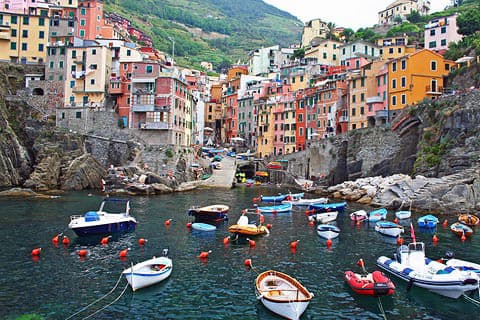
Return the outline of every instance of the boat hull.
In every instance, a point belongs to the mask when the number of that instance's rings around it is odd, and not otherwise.
[[[189,216],[194,216],[197,222],[210,222],[217,223],[228,220],[228,215],[229,207],[225,205],[214,205],[210,206],[197,208],[191,208],[188,212]]]
[[[290,204],[284,204],[282,205],[276,206],[272,206],[258,207],[257,210],[260,213],[274,213],[272,214],[280,213],[291,212],[292,208],[292,205]]]
[[[455,223],[451,225],[450,230],[458,236],[460,236],[464,235],[467,237],[471,236],[473,233],[473,229],[466,225],[464,225],[460,223]]]
[[[404,228],[402,226],[391,223],[385,222],[387,223],[377,222],[375,226],[375,230],[383,235],[391,237],[397,237],[402,233],[404,232]]]
[[[428,273],[419,273],[385,256],[382,256],[377,259],[377,266],[385,271],[390,273],[405,281],[421,288],[423,288],[443,296],[455,299],[459,298],[463,293],[478,289],[478,277],[453,277],[449,274],[440,275],[442,274],[433,275]]]
[[[382,273],[378,271],[374,271],[374,272],[364,277],[351,271],[345,271],[344,276],[345,282],[350,286],[352,290],[358,294],[366,295],[375,297],[387,295],[391,295],[395,292],[395,287],[391,280]]]
[[[399,220],[405,219],[409,219],[411,216],[411,211],[408,211],[404,210],[402,211],[397,211],[395,214],[396,218],[401,219]]]
[[[270,232],[266,226],[258,226],[254,225],[250,226],[243,226],[236,224],[238,225],[233,225],[229,227],[229,232],[232,233],[242,235],[251,236],[255,236],[267,234]]]
[[[132,288],[133,291],[153,285],[158,283],[164,280],[169,277],[173,269],[172,260],[166,257],[162,257],[158,258],[153,258],[135,265],[130,268],[124,270],[122,273],[125,277]],[[155,266],[161,266],[161,268],[155,269]]]
[[[212,232],[216,230],[217,228],[214,226],[209,224],[203,223],[194,223],[191,225],[192,229],[199,231],[206,232]]]
[[[135,230],[136,222],[133,218],[132,220],[128,220],[108,223],[84,225],[80,226],[71,226],[70,229],[75,232],[77,236],[85,236],[106,234],[117,233],[131,232]]]
[[[331,222],[336,220],[338,215],[338,211],[334,211],[330,212],[326,212],[314,214],[310,216],[309,215],[309,220],[315,220],[320,223],[324,224],[325,223]]]
[[[365,210],[359,210],[350,214],[350,219],[353,221],[359,222],[360,221],[365,221],[367,218],[367,214]]]
[[[307,208],[310,210],[316,212],[336,211],[338,211],[342,212],[345,210],[346,206],[346,202],[338,202],[340,203],[336,203],[316,204],[312,204]]]
[[[338,227],[331,225],[319,225],[317,228],[317,234],[321,237],[327,239],[333,239],[338,237],[340,232],[340,230]]]

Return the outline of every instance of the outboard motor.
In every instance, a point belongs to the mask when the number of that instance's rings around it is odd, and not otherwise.
[[[167,257],[168,255],[168,251],[170,250],[166,249],[163,249],[162,254],[162,256]]]

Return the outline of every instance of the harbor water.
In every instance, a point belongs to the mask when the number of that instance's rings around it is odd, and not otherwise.
[[[67,228],[71,216],[98,209],[103,196],[84,192],[67,194],[55,199],[1,199],[0,231],[2,235],[0,294],[0,319],[13,319],[33,314],[45,319],[65,319],[106,294],[119,282],[115,290],[104,299],[70,319],[83,319],[120,297],[114,303],[93,315],[89,319],[280,319],[255,299],[254,282],[258,272],[273,269],[292,275],[315,295],[301,319],[383,319],[377,298],[356,295],[343,281],[343,271],[350,270],[361,272],[356,263],[362,257],[368,271],[376,270],[375,261],[381,255],[392,256],[397,247],[396,240],[385,237],[374,231],[373,224],[354,225],[349,218],[348,213],[362,208],[368,211],[373,208],[349,205],[346,211],[338,215],[337,226],[342,230],[329,249],[309,223],[304,209],[285,214],[265,214],[265,223],[272,224],[271,235],[256,238],[256,246],[252,248],[245,242],[224,244],[223,239],[228,236],[228,225],[236,222],[243,208],[253,208],[252,198],[262,195],[273,195],[288,191],[275,187],[241,187],[230,189],[207,189],[168,195],[131,198],[131,215],[137,219],[137,229],[133,232],[112,238],[108,245],[101,245],[98,238],[80,238]],[[387,274],[395,282],[396,290],[393,296],[380,298],[387,319],[479,319],[480,308],[462,298],[454,300],[414,287],[407,291],[407,283]],[[480,235],[475,234],[464,242],[440,224],[434,232],[421,232],[416,225],[416,219],[423,213],[414,213],[411,220],[415,227],[417,240],[426,242],[426,255],[434,260],[444,256],[446,251],[453,251],[457,258],[480,263]],[[128,283],[119,274],[132,264],[160,255],[164,248],[168,248],[174,265],[171,277],[161,283],[134,293],[129,287],[122,293]],[[203,206],[213,204],[225,204],[230,206],[229,221],[219,225],[216,231],[207,233],[188,229],[185,224],[194,220],[186,213],[192,205]],[[52,244],[51,238],[63,231],[72,240],[68,246]],[[32,259],[31,250],[38,247],[43,248],[38,259]],[[212,250],[207,261],[197,258],[200,252]],[[80,249],[89,249],[89,255],[81,259],[76,252]],[[119,259],[119,251],[130,248],[126,259]],[[244,267],[245,259],[252,259],[253,269]],[[137,244],[140,237],[149,240],[144,247]],[[290,247],[290,242],[300,240],[295,252]],[[435,246],[432,239],[433,233],[437,234],[439,241]],[[453,216],[448,216],[449,225],[457,219]],[[389,211],[388,220],[394,220],[394,213]],[[167,219],[173,219],[169,225],[164,224]]]

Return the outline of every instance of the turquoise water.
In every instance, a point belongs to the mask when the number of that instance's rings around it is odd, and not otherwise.
[[[106,294],[116,284],[122,270],[136,263],[160,254],[163,248],[169,248],[174,265],[171,277],[162,283],[133,293],[129,287],[117,302],[89,319],[279,319],[256,300],[254,290],[254,281],[258,271],[274,269],[294,276],[315,295],[302,319],[383,319],[375,299],[354,294],[343,280],[343,272],[347,270],[360,271],[355,262],[362,257],[368,270],[374,270],[376,258],[381,255],[391,256],[396,248],[396,242],[375,232],[372,225],[352,225],[347,214],[360,208],[350,206],[345,213],[339,215],[337,224],[342,231],[329,250],[325,245],[325,240],[317,236],[315,229],[309,225],[303,211],[295,211],[290,214],[266,215],[265,221],[273,225],[270,236],[257,238],[255,249],[245,244],[223,244],[223,239],[228,235],[228,225],[235,223],[243,208],[252,207],[252,198],[261,195],[272,195],[286,190],[274,188],[247,188],[241,187],[230,190],[199,190],[181,194],[131,198],[132,215],[138,220],[137,231],[116,238],[106,246],[98,245],[98,239],[78,239],[72,231],[65,231],[72,241],[68,247],[53,245],[50,240],[55,234],[66,230],[70,215],[97,209],[102,199],[100,195],[87,196],[87,193],[76,193],[48,200],[1,199],[0,230],[2,237],[0,292],[0,319],[13,319],[21,315],[36,313],[47,319],[65,319],[83,307]],[[407,293],[405,283],[391,276],[397,287],[395,295],[381,299],[388,319],[478,319],[479,308],[462,299],[452,300],[415,287]],[[434,247],[431,233],[422,233],[416,228],[417,240],[425,241],[429,258],[439,258],[448,250],[454,251],[457,258],[480,262],[480,238],[476,234],[463,243],[449,230],[439,226],[437,232],[440,242]],[[191,205],[208,205],[216,203],[231,205],[230,220],[220,226],[214,234],[208,234],[187,230],[186,223],[192,220],[186,213]],[[122,278],[116,290],[107,298],[72,319],[82,319],[115,299],[125,287],[127,281]],[[31,258],[30,251],[36,247],[44,248],[37,262]],[[91,254],[85,259],[80,259],[76,253],[79,248],[88,248]],[[212,250],[207,262],[195,258],[200,252]],[[125,261],[118,259],[119,250],[131,248]],[[248,258],[252,259],[254,270],[246,269],[243,262]],[[296,252],[291,251],[289,243],[300,239]],[[148,238],[148,244],[141,248],[137,242],[139,238]],[[169,227],[163,223],[168,219],[174,219]],[[391,211],[387,217],[391,220],[395,217]]]

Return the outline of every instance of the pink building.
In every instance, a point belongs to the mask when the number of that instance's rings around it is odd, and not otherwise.
[[[0,11],[12,13],[26,14],[33,15],[40,15],[40,10],[46,10],[48,14],[49,5],[47,0],[0,0]]]
[[[388,66],[389,65],[385,64],[376,76],[374,87],[375,87],[376,94],[374,95],[368,96],[366,101],[367,105],[367,115],[368,127],[378,126],[378,125],[387,123],[389,121],[388,116]]]
[[[279,92],[277,92],[277,95],[271,97],[273,115],[274,125],[274,136],[273,147],[274,145],[273,154],[276,155],[280,155],[285,153],[285,150],[283,149],[284,145],[284,103],[279,100],[281,100],[281,96]]]
[[[78,11],[77,15],[78,19],[77,26],[77,36],[84,39],[92,40],[98,38],[102,38],[102,26],[104,25],[103,12],[103,3],[99,0],[80,0],[78,4]]]
[[[457,17],[457,14],[454,15],[432,19],[425,27],[424,39],[425,47],[430,50],[435,51],[442,54],[448,49],[450,43],[460,41],[463,36],[457,33],[457,25],[456,21]]]

